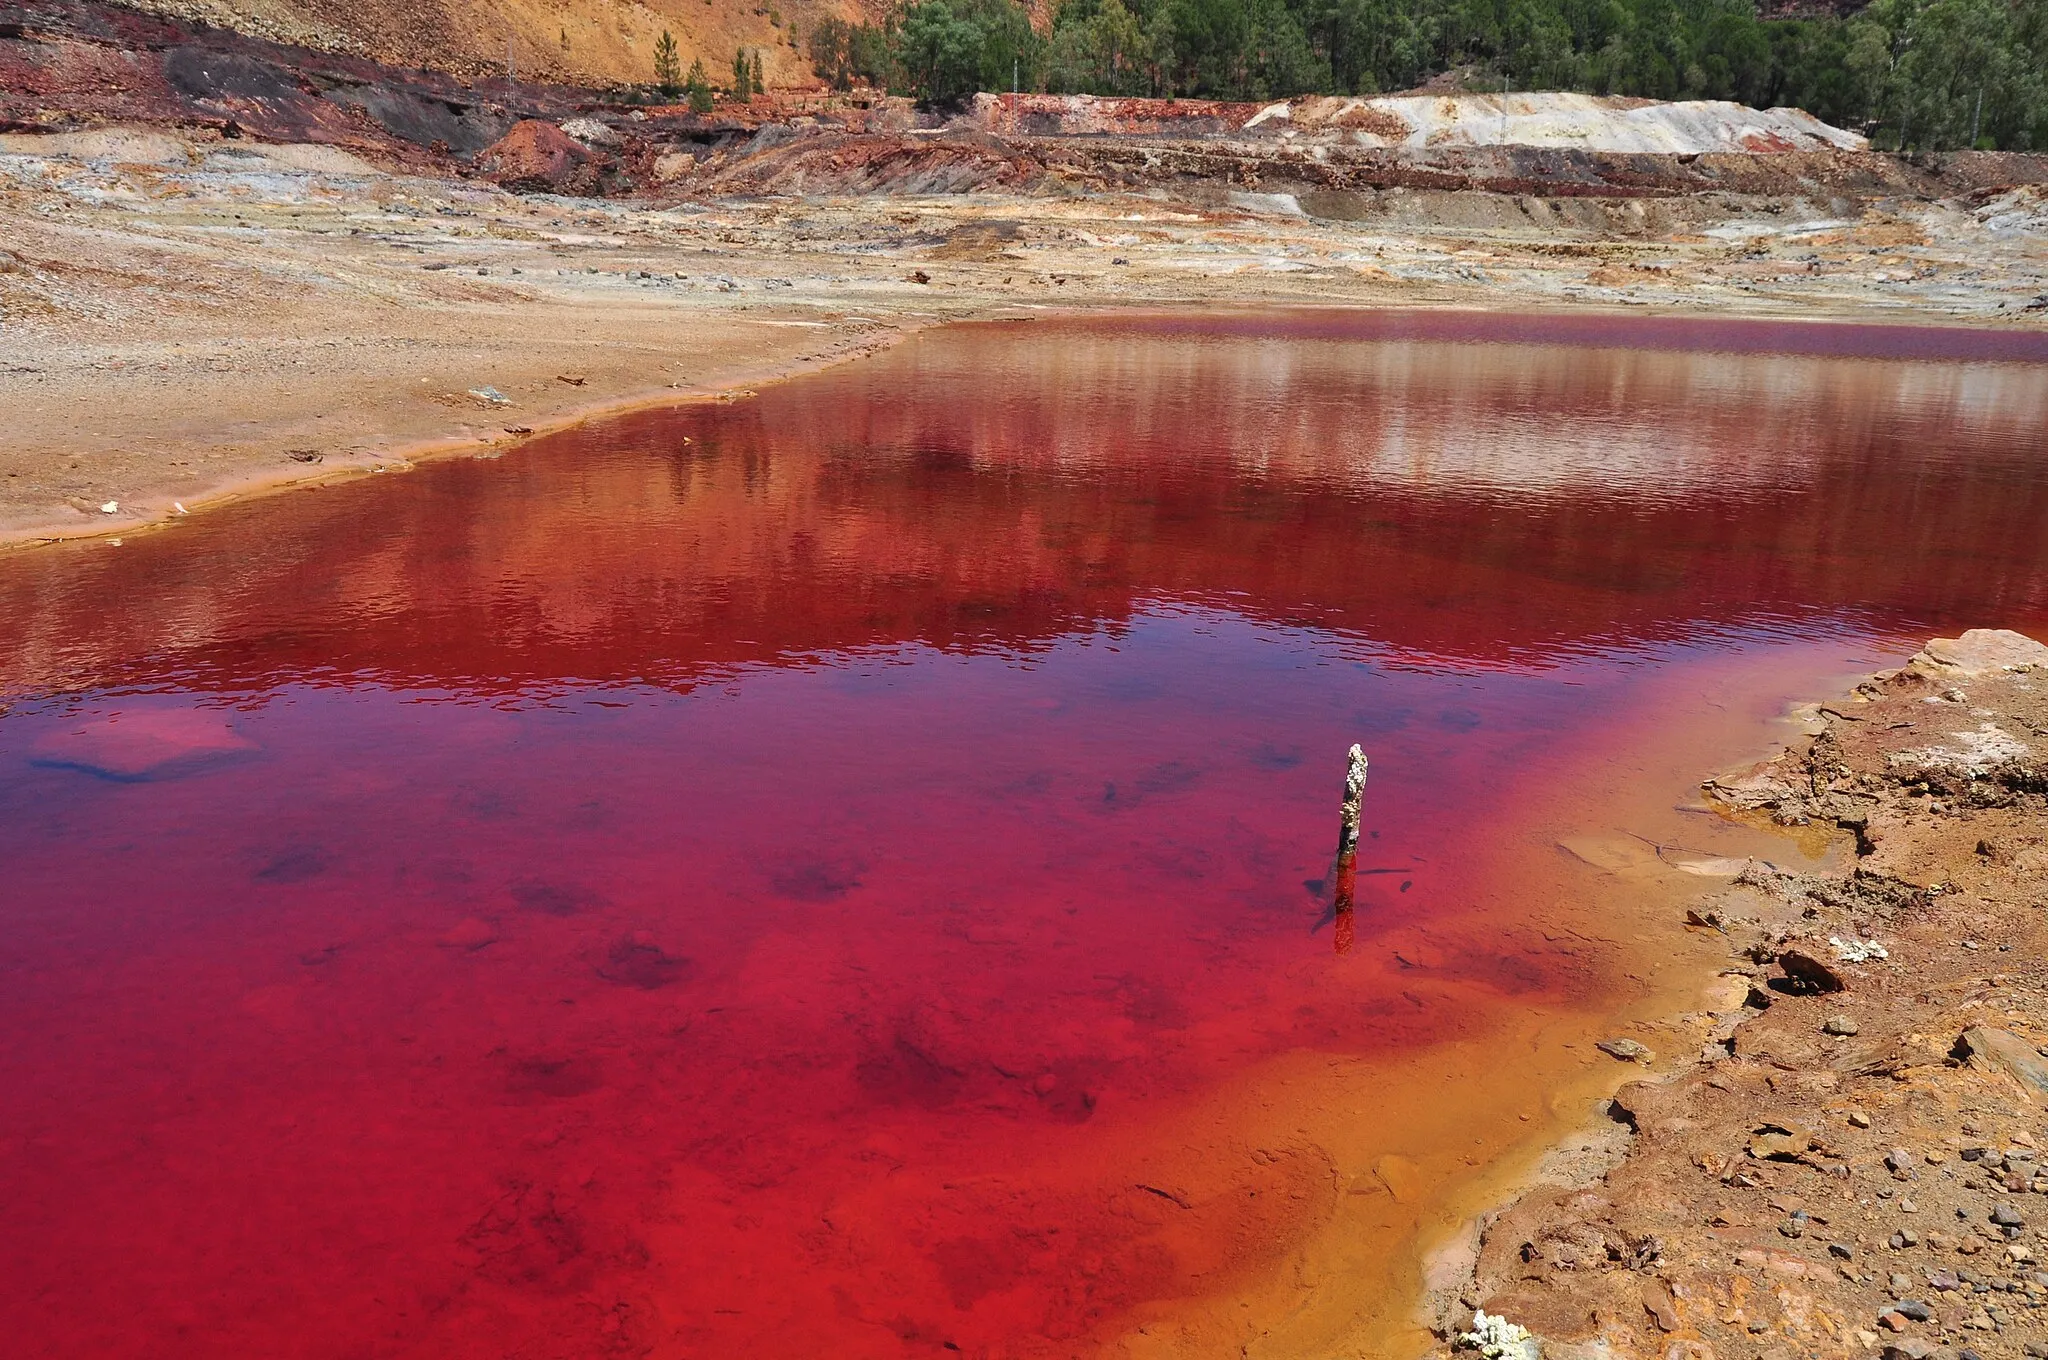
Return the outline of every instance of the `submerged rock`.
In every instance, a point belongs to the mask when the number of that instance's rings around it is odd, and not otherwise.
[[[1618,1060],[1641,1063],[1651,1062],[1654,1058],[1653,1051],[1639,1042],[1628,1038],[1617,1038],[1598,1042],[1596,1047]]]
[[[442,947],[461,950],[465,952],[474,952],[495,943],[500,937],[497,927],[491,923],[475,917],[468,917],[457,923],[439,937],[436,943]]]
[[[194,709],[145,709],[108,716],[43,738],[32,745],[30,758],[32,765],[76,770],[116,782],[138,782],[188,775],[259,749],[257,743],[239,734],[220,714]]]
[[[687,975],[691,967],[690,960],[667,953],[644,932],[636,932],[615,942],[597,971],[600,977],[612,983],[652,991],[671,984]]]

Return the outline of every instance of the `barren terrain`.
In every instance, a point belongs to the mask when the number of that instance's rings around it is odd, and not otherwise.
[[[1289,193],[1196,176],[1174,186],[1071,192],[1044,183],[974,193],[841,191],[805,197],[690,192],[694,178],[743,180],[774,148],[698,166],[660,197],[623,200],[514,195],[488,183],[382,169],[332,146],[259,145],[196,131],[113,129],[0,137],[0,398],[13,417],[0,450],[0,536],[13,540],[125,531],[253,486],[402,463],[418,454],[516,438],[604,403],[705,395],[854,354],[941,320],[1070,307],[1289,303],[1493,308],[1652,307],[1720,314],[2043,328],[2048,200],[2033,184],[1946,199],[1880,198],[1843,217],[1801,200],[1564,198],[1404,187]],[[944,161],[995,156],[965,133],[883,173],[916,177]],[[818,146],[812,162],[791,162],[793,142],[780,147],[779,177],[823,164],[842,180],[860,148]]]
[[[848,0],[777,0],[777,4],[700,3],[690,0],[405,0],[129,0],[135,9],[184,20],[211,23],[259,37],[475,76],[513,73],[592,84],[651,82],[655,47],[663,31],[675,37],[683,67],[700,58],[713,73],[729,69],[735,50],[759,52],[767,75],[778,85],[809,80],[810,71],[799,50],[800,34],[821,18],[861,18],[863,7]]]
[[[751,383],[854,357],[945,321],[1107,307],[1307,305],[1494,309],[1538,316],[1592,308],[1961,327],[2048,344],[2048,158],[1975,153],[1906,161],[1790,114],[1537,96],[1250,106],[991,98],[950,119],[881,99],[769,98],[704,114],[607,106],[588,90],[500,81],[487,88],[371,60],[418,60],[397,29],[387,45],[327,40],[341,6],[277,4],[269,42],[193,26],[201,4],[153,5],[166,20],[68,0],[0,17],[0,545],[142,531],[222,500],[499,445],[622,403],[741,399]],[[1730,865],[1736,885],[1697,910],[1695,930],[1729,942],[1730,967],[1696,1014],[1611,1047],[1617,1073],[1648,1072],[1617,1095],[1603,1137],[1437,1263],[1434,1324],[1449,1348],[1484,1308],[1568,1356],[2004,1356],[2048,1354],[2048,1281],[2034,1243],[2046,1204],[2042,993],[2042,680],[2048,653],[1974,636],[1814,714],[1812,744],[1712,793],[1739,816],[1855,838],[1855,870],[1835,877]],[[613,78],[666,11],[649,10],[576,50],[611,55],[535,69]]]
[[[611,106],[575,86],[458,79],[84,0],[0,6],[0,392],[12,419],[0,450],[0,542],[126,532],[259,487],[403,466],[415,457],[512,439],[610,403],[702,397],[865,352],[927,324],[1056,308],[1297,304],[1508,309],[1657,308],[1711,314],[2048,330],[2048,157],[1976,153],[1906,161],[1794,111],[1541,95],[1309,100],[1271,106],[987,95],[953,118],[874,96],[783,95],[721,105],[713,114]]]
[[[2048,1011],[2044,1011],[2048,853],[2044,853],[2042,737],[2048,736],[2048,646],[1988,629],[1932,643],[1902,669],[1873,678],[1849,697],[1810,709],[1811,740],[1748,773],[1710,782],[1707,793],[1732,815],[1856,841],[1853,866],[1841,874],[1790,874],[1759,861],[1727,866],[1736,882],[1689,913],[1694,930],[1725,937],[1731,959],[1700,1010],[1641,1038],[1620,1034],[1604,1046],[1618,1066],[1648,1068],[1612,1099],[1607,1154],[1556,1162],[1537,1188],[1483,1225],[1468,1280],[1438,1293],[1438,1329],[1449,1346],[1477,1347],[1474,1310],[1508,1321],[1487,1330],[1497,1354],[1553,1356],[1878,1356],[1896,1360],[2048,1353],[2048,1280],[2039,1233],[2048,1220]]]

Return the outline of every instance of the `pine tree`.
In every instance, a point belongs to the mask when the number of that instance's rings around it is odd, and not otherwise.
[[[751,82],[752,71],[747,52],[744,48],[736,50],[733,66],[733,86],[735,98],[742,100],[749,99],[752,93]]]
[[[702,114],[711,112],[713,107],[713,93],[701,58],[694,60],[687,77],[688,105],[693,113]]]
[[[665,94],[673,95],[679,87],[681,70],[676,42],[669,31],[664,30],[657,41],[654,50],[654,72],[656,82]]]

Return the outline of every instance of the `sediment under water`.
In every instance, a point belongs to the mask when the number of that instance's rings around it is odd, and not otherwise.
[[[1042,1356],[1399,1349],[1418,1243],[1511,1154],[1573,1120],[1611,1071],[1584,1043],[1692,985],[1672,858],[1800,850],[1685,810],[1689,781],[1767,741],[1781,706],[1944,630],[2048,624],[2048,371],[1998,337],[1668,322],[1314,314],[1099,319],[957,327],[742,401],[598,421],[510,452],[223,510],[157,534],[0,557],[0,1205],[0,1329],[23,1356]],[[1334,913],[1329,861],[1346,746],[1372,755],[1355,909]]]

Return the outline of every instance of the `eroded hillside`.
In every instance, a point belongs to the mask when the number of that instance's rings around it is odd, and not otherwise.
[[[810,83],[815,77],[800,50],[801,35],[820,18],[859,18],[859,0],[124,0],[136,10],[224,27],[258,37],[463,75],[501,74],[509,65],[520,76],[595,85],[648,82],[654,77],[654,46],[664,30],[674,34],[684,68],[700,57],[714,77],[728,71],[736,50],[758,51],[770,86]]]

